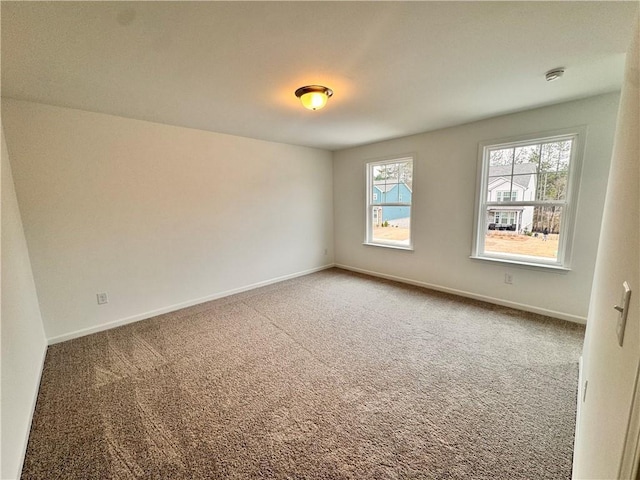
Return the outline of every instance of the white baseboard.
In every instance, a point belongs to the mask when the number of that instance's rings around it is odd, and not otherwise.
[[[190,300],[139,314],[49,338],[47,343],[51,345],[95,333],[107,330],[192,306],[261,287],[335,267],[356,272],[435,290],[491,303],[516,309],[544,315],[580,324],[586,324],[586,318],[533,306],[473,293],[428,283],[340,264],[331,263],[318,267],[274,278],[237,288],[216,293],[208,296]]]
[[[465,291],[396,276],[363,269],[341,264],[335,264],[335,267],[355,272],[377,277],[426,288],[442,292],[482,301],[515,309],[543,315],[585,325],[587,320],[583,317],[520,303],[487,296]]]
[[[114,328],[185,308],[221,298],[251,290],[290,279],[306,275],[334,267],[336,265],[332,263],[318,267],[274,278],[248,285],[220,292],[200,298],[190,300],[117,320],[59,335],[48,339],[48,344],[51,345],[65,341]]]

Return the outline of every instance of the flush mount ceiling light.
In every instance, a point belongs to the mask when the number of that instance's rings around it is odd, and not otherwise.
[[[295,92],[296,97],[300,98],[302,105],[309,110],[319,110],[325,106],[329,97],[333,96],[333,91],[325,86],[315,85],[299,87]]]
[[[565,69],[562,67],[558,68],[556,68],[549,71],[545,74],[545,79],[549,82],[556,80],[562,76],[564,75]]]

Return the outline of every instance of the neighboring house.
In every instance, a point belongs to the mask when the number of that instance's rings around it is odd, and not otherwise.
[[[386,183],[394,180],[375,180],[373,185],[372,200],[372,204],[405,203],[411,204],[412,198],[412,189],[405,183]],[[378,226],[385,222],[410,217],[410,206],[397,206],[381,205],[379,206],[374,206],[373,213],[373,225]]]
[[[533,163],[513,165],[513,173],[511,165],[490,167],[488,183],[488,201],[492,202],[513,201],[535,201],[537,164]],[[509,230],[520,232],[532,231],[534,210],[534,206],[507,206],[503,207],[492,206],[487,209],[487,228]]]

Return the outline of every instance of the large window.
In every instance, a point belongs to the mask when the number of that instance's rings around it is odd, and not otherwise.
[[[550,136],[519,141],[481,144],[480,152],[476,226],[473,257],[544,266],[569,268],[573,216],[577,194],[583,129]]]
[[[411,230],[411,212],[413,189],[413,160],[410,156],[386,161],[367,163],[367,229],[365,243],[370,244],[410,249],[412,245]]]
[[[496,224],[512,225],[516,222],[517,212],[507,211],[496,211],[494,219]]]

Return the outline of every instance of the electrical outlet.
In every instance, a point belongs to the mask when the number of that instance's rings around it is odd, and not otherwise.
[[[513,284],[513,278],[512,274],[508,273],[505,273],[504,276],[504,283],[507,284]]]
[[[106,292],[102,292],[97,294],[97,303],[100,305],[109,303],[108,302],[108,296]]]
[[[328,250],[326,247],[324,250],[324,254],[325,256],[328,255]]]

